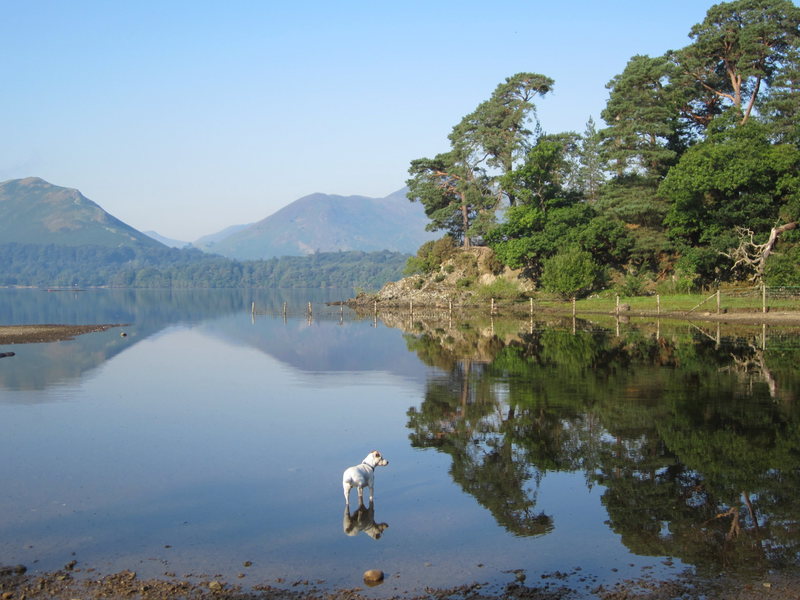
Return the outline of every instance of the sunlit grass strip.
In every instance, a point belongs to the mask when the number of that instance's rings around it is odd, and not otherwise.
[[[619,303],[629,305],[631,311],[644,312],[682,312],[694,310],[705,312],[716,312],[716,298],[711,294],[702,294],[679,294],[652,296],[619,297]],[[762,311],[762,299],[760,291],[747,295],[737,294],[733,295],[722,292],[720,296],[720,310],[751,311]],[[616,310],[617,297],[613,294],[577,300],[575,308],[579,311],[612,312]],[[800,310],[800,297],[793,298],[783,297],[770,297],[768,293],[766,301],[768,310],[795,311]],[[540,298],[535,300],[536,304],[543,307],[569,307],[572,303],[561,300]]]

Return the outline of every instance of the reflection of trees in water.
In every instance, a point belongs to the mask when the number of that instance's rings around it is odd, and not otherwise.
[[[787,365],[797,365],[800,351],[789,348],[773,354],[754,345],[721,343],[699,335],[667,338],[633,333],[618,338],[603,330],[587,329],[574,332],[543,327],[518,336],[481,340],[482,362],[467,359],[470,337],[481,337],[480,330],[460,330],[456,335],[438,331],[407,337],[408,344],[423,360],[442,369],[444,374],[430,379],[424,402],[408,411],[412,445],[436,448],[452,456],[452,478],[492,513],[497,522],[516,535],[538,535],[552,530],[552,519],[536,510],[537,490],[547,471],[583,471],[588,485],[601,484],[610,526],[630,549],[640,554],[676,556],[703,569],[762,569],[797,564],[800,553],[800,506],[796,491],[800,482],[800,414],[797,391],[800,375]]]
[[[450,455],[453,460],[450,473],[455,482],[487,508],[501,525],[516,535],[527,536],[547,533],[552,527],[551,518],[541,513],[535,513],[536,493],[541,477],[539,470],[517,452],[511,439],[503,434],[504,424],[514,419],[512,414],[504,415],[499,401],[489,379],[485,375],[486,365],[467,360],[454,361],[451,371],[443,377],[430,382],[420,410],[412,407],[408,413],[412,444],[416,447],[434,447]],[[533,489],[527,486],[533,482]]]

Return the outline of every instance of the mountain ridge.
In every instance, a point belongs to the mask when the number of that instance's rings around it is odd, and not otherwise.
[[[364,252],[389,251],[412,255],[424,242],[437,237],[424,229],[428,221],[421,204],[408,202],[404,188],[382,198],[354,195],[349,196],[315,193],[298,199],[258,222],[247,225],[233,225],[215,233],[200,238],[191,245],[205,252],[239,260],[261,260],[285,256],[305,256],[320,252],[360,251]],[[116,218],[76,189],[57,186],[37,177],[0,182],[0,243],[47,244],[66,246],[86,246],[183,247],[183,243],[161,235],[154,231],[142,232]]]
[[[84,196],[77,189],[55,186],[37,176],[0,182],[0,240],[4,243],[32,243],[71,246],[94,245],[111,247],[126,246],[149,247],[160,247],[164,245],[121,221]]]
[[[367,252],[380,250],[413,253],[425,242],[437,236],[424,230],[428,220],[421,205],[409,202],[406,196],[407,189],[403,188],[383,198],[376,198],[358,195],[344,196],[331,194],[315,193],[302,197],[283,207],[268,217],[249,225],[214,243],[199,247],[204,250],[243,260],[270,258],[276,256],[300,256],[320,252],[359,250]]]

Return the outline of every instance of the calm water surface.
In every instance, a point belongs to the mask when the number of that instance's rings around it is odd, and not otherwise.
[[[768,570],[796,568],[800,549],[800,372],[800,343],[796,331],[781,329],[575,321],[480,321],[467,324],[414,318],[359,319],[322,303],[349,293],[209,291],[176,292],[0,290],[0,323],[121,323],[125,326],[52,344],[0,345],[17,356],[0,359],[0,565],[22,563],[34,570],[54,570],[70,561],[105,572],[130,568],[145,576],[219,575],[246,584],[323,580],[330,587],[359,586],[364,569],[383,568],[389,581],[368,593],[377,596],[430,586],[513,581],[515,569],[524,569],[530,582],[560,570],[572,586],[588,589],[645,573],[668,576],[689,568],[702,573],[747,572],[759,577]],[[348,529],[340,473],[375,448],[383,452],[391,464],[377,470],[374,512],[361,515],[363,525],[388,524],[379,539]],[[314,301],[312,320],[304,314],[307,301]],[[250,315],[253,300],[262,314]]]

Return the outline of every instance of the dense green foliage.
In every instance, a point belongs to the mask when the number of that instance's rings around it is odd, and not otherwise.
[[[399,278],[409,255],[386,251],[369,253],[358,251],[313,254],[305,257],[290,256],[260,261],[238,261],[204,253],[196,249],[152,248],[41,245],[12,243],[0,245],[0,285],[39,286],[45,287],[62,286],[99,286],[153,288],[231,288],[242,287],[259,288],[272,287],[295,288],[378,288],[385,282]]]
[[[449,137],[452,150],[434,157],[413,160],[409,170],[408,199],[422,203],[431,222],[429,230],[445,230],[456,240],[469,247],[473,236],[481,236],[493,222],[493,213],[499,203],[500,198],[493,186],[492,170],[504,175],[511,171],[531,132],[526,127],[529,116],[536,110],[532,99],[537,95],[544,95],[551,90],[553,82],[550,78],[534,73],[518,73],[497,86],[490,99],[482,103],[454,127]],[[512,206],[515,201],[513,194],[505,194]]]
[[[542,286],[545,291],[557,294],[566,299],[572,297],[582,297],[598,287],[599,282],[602,278],[602,270],[589,253],[572,247],[551,257],[544,261],[541,279]]]
[[[725,122],[720,116],[711,127],[705,139],[695,144],[686,151],[677,165],[671,169],[659,187],[659,193],[671,200],[669,211],[664,222],[671,236],[685,246],[715,250],[715,260],[706,266],[696,265],[696,271],[705,276],[718,276],[731,267],[726,252],[738,244],[737,227],[745,227],[753,231],[766,232],[782,219],[795,220],[800,216],[797,209],[800,202],[800,149],[794,145],[771,142],[768,126],[752,121],[736,127],[717,127],[717,122]]]
[[[428,274],[434,271],[455,253],[455,248],[452,237],[447,235],[437,240],[427,242],[420,247],[416,255],[409,258],[404,270],[404,275],[410,275],[419,273]]]
[[[609,98],[601,116],[607,125],[598,130],[590,118],[584,133],[545,133],[536,118],[532,97],[549,93],[555,82],[542,75],[522,73],[506,79],[484,103],[452,129],[450,153],[411,162],[408,198],[424,203],[433,230],[447,230],[458,242],[488,244],[503,263],[541,282],[544,265],[561,250],[572,248],[589,253],[619,281],[632,273],[652,284],[677,276],[700,285],[740,280],[800,285],[800,273],[789,257],[796,257],[800,211],[800,85],[800,9],[789,0],[734,0],[711,6],[703,22],[689,29],[690,45],[657,57],[635,55],[608,84]]]

